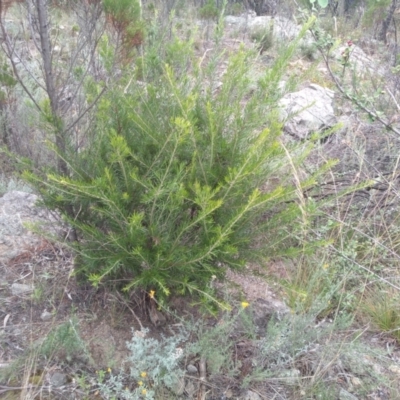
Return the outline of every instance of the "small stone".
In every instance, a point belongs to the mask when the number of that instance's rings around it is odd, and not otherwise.
[[[44,310],[40,317],[43,321],[47,321],[52,319],[52,313],[51,313],[46,310]]]
[[[193,374],[193,375],[198,373],[198,371],[197,367],[192,364],[188,364],[188,367],[187,365],[186,369],[189,374]]]
[[[11,286],[11,291],[13,295],[20,295],[32,292],[34,288],[32,286],[24,284],[13,283]]]
[[[261,400],[261,397],[256,393],[250,390],[248,390],[244,398],[244,400]]]
[[[67,382],[67,376],[64,374],[60,372],[56,372],[52,374],[50,378],[50,384],[56,387],[59,387],[65,385]]]
[[[225,393],[225,398],[229,399],[233,397],[233,391],[230,389],[228,389]]]
[[[352,376],[351,381],[354,386],[360,386],[362,385],[362,381],[358,378],[357,377],[353,377]]]
[[[287,384],[296,384],[298,381],[301,375],[301,374],[300,370],[296,369],[289,369],[291,370],[286,370],[282,372],[281,376]]]
[[[389,366],[389,370],[392,372],[396,373],[396,374],[400,375],[400,366],[398,365],[393,364]]]

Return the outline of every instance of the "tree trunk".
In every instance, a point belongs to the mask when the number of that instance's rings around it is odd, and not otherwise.
[[[56,138],[56,145],[57,149],[61,154],[65,154],[66,147],[65,138],[63,132],[63,127],[58,98],[54,81],[52,59],[51,42],[49,32],[49,23],[47,5],[47,0],[36,0],[36,6],[39,25],[39,31],[41,47],[41,54],[43,62],[44,74],[46,89],[49,98],[55,132]],[[57,156],[58,169],[60,173],[66,175],[68,171],[67,165],[63,158],[59,156]]]
[[[61,155],[57,154],[57,164],[59,173],[63,175],[68,175],[68,167],[66,161],[62,158],[66,150],[66,143],[62,120],[60,113],[60,106],[54,80],[52,60],[51,42],[49,32],[49,23],[47,5],[47,0],[36,0],[36,4],[39,26],[39,31],[41,47],[41,54],[43,62],[44,74],[46,89],[50,103],[51,110],[56,139],[56,144],[57,150]],[[68,235],[68,240],[77,241],[77,235],[75,229],[71,229]],[[70,218],[76,216],[72,205],[65,207],[65,209]]]
[[[340,17],[344,17],[345,13],[346,3],[345,5],[345,0],[339,0],[338,2],[337,11],[337,15]]]
[[[378,39],[384,41],[385,45],[387,42],[387,34],[395,12],[397,4],[397,0],[392,0],[392,3],[387,16],[382,23],[382,27],[380,33],[379,31]]]

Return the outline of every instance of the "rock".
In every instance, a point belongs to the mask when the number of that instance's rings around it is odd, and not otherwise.
[[[245,18],[247,17],[237,16],[232,16],[230,15],[225,17],[225,23],[229,25],[245,25],[247,19]]]
[[[297,37],[302,28],[290,20],[281,16],[277,16],[274,18],[270,16],[258,16],[254,17],[250,16],[225,16],[225,23],[229,25],[235,25],[241,28],[247,28],[250,34],[263,30],[267,30],[272,29],[274,39],[292,40]]]
[[[391,365],[390,365],[388,369],[392,372],[397,374],[400,375],[400,366],[398,365],[393,364]]]
[[[280,376],[284,381],[285,383],[294,385],[298,382],[301,375],[301,374],[300,370],[296,369],[290,369],[282,372]]]
[[[347,391],[344,389],[342,387],[339,393],[339,400],[358,400],[358,398]]]
[[[189,374],[193,374],[193,375],[198,373],[198,371],[197,367],[192,364],[188,364],[186,368],[186,369]]]
[[[307,139],[313,132],[321,132],[332,127],[337,123],[337,119],[334,113],[333,102],[334,92],[315,84],[311,84],[310,86],[297,92],[287,94],[280,100],[279,104],[281,108],[281,118],[285,123],[284,128],[287,133],[299,139]]]
[[[339,47],[333,54],[335,58],[339,61],[341,61],[346,50],[348,49],[350,50],[349,65],[347,68],[351,68],[356,71],[358,76],[365,74],[371,75],[372,74],[377,74],[381,76],[385,75],[385,71],[383,67],[377,64],[375,60],[367,55],[360,47],[354,44],[352,44],[349,48],[347,44],[346,45]]]
[[[253,322],[261,333],[266,330],[268,323],[272,317],[281,317],[289,312],[289,308],[285,304],[278,300],[270,299],[263,299],[259,298],[252,303],[250,307],[250,310],[252,313]]]
[[[59,387],[65,385],[67,382],[67,376],[64,374],[60,372],[54,372],[50,377],[50,383],[52,386]]]
[[[37,207],[36,203],[38,199],[36,195],[20,191],[10,191],[0,198],[0,261],[7,262],[11,259],[16,257],[28,249],[41,244],[43,240],[40,236],[33,233],[28,230],[25,225],[31,223],[35,223],[46,224],[45,230],[51,234],[56,234],[60,229],[60,224],[58,224],[56,218],[48,211],[43,208]]]
[[[351,380],[352,385],[357,387],[361,387],[363,384],[363,383],[360,379],[356,377],[352,377]]]
[[[290,20],[286,18],[278,16],[274,18],[270,16],[260,16],[254,18],[249,21],[249,27],[250,33],[258,31],[261,29],[272,29],[274,39],[283,40],[292,40],[296,38],[301,31],[301,27],[296,24]]]
[[[12,295],[20,295],[30,293],[34,290],[33,286],[28,285],[24,284],[13,283],[11,286],[11,289]]]
[[[52,319],[52,313],[51,313],[46,310],[44,310],[43,313],[42,313],[40,318],[44,321],[48,321]]]
[[[243,400],[261,400],[261,396],[256,393],[250,390],[248,390],[243,398]]]

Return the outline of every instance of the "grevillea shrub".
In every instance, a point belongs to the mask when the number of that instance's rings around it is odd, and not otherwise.
[[[258,79],[254,79],[254,54],[242,49],[230,57],[225,74],[217,74],[221,55],[218,49],[211,53],[207,62],[195,56],[193,41],[182,41],[174,34],[155,56],[154,46],[160,46],[155,39],[144,46],[140,60],[141,80],[137,82],[134,68],[124,68],[120,78],[101,100],[84,149],[77,154],[59,154],[68,163],[69,175],[63,175],[51,170],[40,174],[27,173],[26,176],[41,194],[45,205],[60,212],[77,232],[79,240],[71,244],[77,252],[77,270],[94,284],[116,281],[120,289],[142,288],[155,291],[161,301],[173,293],[199,295],[204,299],[218,301],[211,284],[214,279],[222,279],[228,269],[241,270],[249,260],[291,252],[295,247],[294,234],[300,235],[311,217],[314,205],[302,196],[303,190],[315,184],[316,177],[297,173],[311,146],[284,146],[281,141],[282,125],[278,117],[277,102],[282,95],[279,84],[288,62],[297,45],[295,41],[282,50],[275,64]],[[74,216],[64,211],[73,204]]]

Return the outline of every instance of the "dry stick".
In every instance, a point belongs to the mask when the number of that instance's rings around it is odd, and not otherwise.
[[[398,286],[392,283],[386,279],[382,277],[379,276],[379,275],[368,268],[360,264],[354,260],[348,257],[342,252],[341,251],[336,249],[333,245],[329,245],[328,248],[332,249],[334,251],[342,257],[348,261],[352,263],[361,269],[375,276],[376,276],[377,280],[378,280],[387,284],[395,289],[400,291],[400,286]]]
[[[144,328],[140,320],[133,310],[132,309],[128,304],[126,300],[118,293],[117,292],[117,296],[123,303],[131,312],[136,320],[140,326],[141,330],[144,330]]]
[[[103,95],[107,88],[107,86],[104,86],[101,91],[90,105],[78,116],[76,120],[69,125],[62,133],[63,134],[67,132],[71,129],[88,113],[97,103],[102,95]]]
[[[375,110],[372,110],[365,106],[355,97],[350,95],[346,91],[341,85],[331,68],[329,63],[328,56],[324,53],[322,49],[318,48],[324,60],[326,66],[330,75],[334,82],[337,88],[342,94],[346,98],[357,105],[361,109],[376,120],[380,122],[384,127],[391,131],[400,136],[400,130],[395,128],[390,122],[391,121],[386,121],[379,116]],[[311,32],[315,40],[314,31]]]
[[[204,382],[205,384],[206,378],[206,361],[204,357],[201,357],[199,363],[200,381],[199,400],[205,400],[206,398],[206,388]]]
[[[0,3],[0,28],[3,36],[3,40],[7,49],[3,49],[9,60],[15,76],[18,82],[31,100],[39,112],[43,113],[43,111],[35,99],[30,91],[24,83],[18,72],[15,62],[13,58],[14,50],[11,46],[9,41],[9,37],[5,29],[2,17],[1,0]]]
[[[397,110],[400,111],[400,107],[395,97],[388,87],[387,87],[384,89],[388,92],[396,106]]]
[[[50,389],[50,386],[46,386],[32,385],[15,387],[11,386],[6,386],[0,385],[0,394],[8,391],[25,390],[34,388],[49,389]]]
[[[189,379],[197,382],[201,381],[203,385],[214,389],[218,389],[218,386],[214,385],[210,383],[200,379],[200,378],[193,376],[185,374],[185,379]]]

